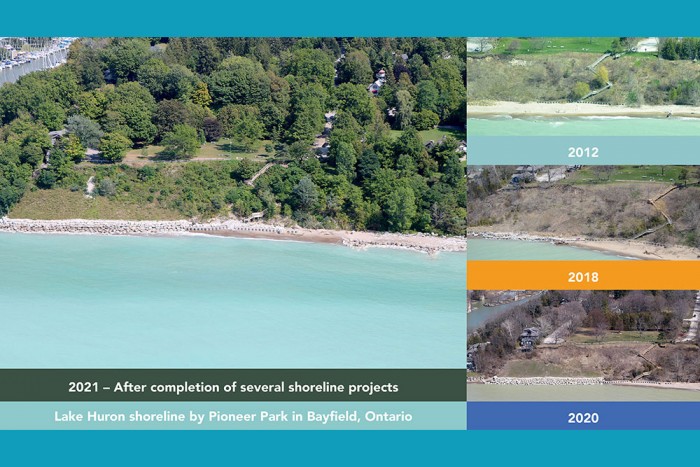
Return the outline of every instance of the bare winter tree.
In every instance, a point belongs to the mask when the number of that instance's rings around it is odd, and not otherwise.
[[[491,39],[492,38],[486,37],[480,37],[478,43],[479,41],[479,48],[480,48],[479,52],[484,52],[490,47]]]
[[[516,336],[515,334],[516,330],[516,326],[514,321],[511,318],[504,320],[501,326],[504,328],[508,335],[511,340],[514,340]]]
[[[684,369],[684,364],[685,360],[684,355],[681,349],[675,349],[674,353],[672,354],[670,359],[674,372],[677,382],[679,381],[682,373]]]

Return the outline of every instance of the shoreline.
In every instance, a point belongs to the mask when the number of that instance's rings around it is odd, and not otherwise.
[[[535,102],[523,103],[507,101],[494,101],[487,103],[482,101],[474,106],[467,103],[467,118],[474,117],[489,117],[507,115],[516,117],[523,116],[562,117],[568,116],[575,117],[613,116],[624,117],[659,117],[664,118],[671,117],[700,118],[700,106],[687,106],[674,104],[664,105],[644,105],[637,107],[630,107],[622,105],[610,105],[587,103],[568,102],[556,103],[541,103]]]
[[[545,242],[560,245],[593,250],[625,257],[647,260],[697,260],[700,256],[700,250],[695,248],[677,245],[664,246],[660,244],[629,240],[620,240],[588,238],[580,236],[572,237],[523,232],[498,232],[477,228],[468,230],[467,238],[474,238],[500,240],[514,240],[534,242]]]
[[[124,236],[169,236],[202,235],[251,239],[296,241],[342,245],[358,249],[373,248],[400,249],[435,254],[443,251],[448,252],[466,251],[466,238],[434,235],[430,234],[406,234],[383,232],[353,231],[298,228],[269,223],[255,222],[246,223],[236,220],[216,220],[206,223],[199,223],[187,220],[167,221],[88,220],[82,219],[50,220],[14,219],[4,217],[0,219],[0,232],[36,234],[62,234]]]
[[[553,377],[549,376],[545,377],[504,377],[495,376],[491,377],[467,377],[467,384],[502,385],[539,386],[580,386],[603,385],[643,387],[692,391],[700,391],[700,383],[672,382],[661,381],[657,382],[649,381],[641,381],[637,382],[630,380],[607,380],[602,377]]]

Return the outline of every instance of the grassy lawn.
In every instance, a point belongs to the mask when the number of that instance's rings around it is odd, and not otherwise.
[[[679,180],[679,176],[684,166],[619,166],[614,167],[608,181],[607,174],[603,173],[598,177],[595,167],[588,166],[569,174],[561,183],[576,184],[620,182],[625,181],[656,182],[673,184]],[[697,181],[694,166],[685,166],[688,171],[688,183]]]
[[[594,38],[571,37],[551,38],[528,38],[504,37],[499,39],[497,44],[490,53],[502,54],[506,53],[515,55],[536,54],[554,54],[564,52],[604,53],[609,49],[614,38],[602,38],[598,37]],[[519,47],[514,50],[511,47],[514,42],[518,43]]]
[[[215,143],[208,143],[204,146],[210,145],[213,146],[213,150],[217,154],[236,159],[241,158],[245,158],[260,161],[265,160],[265,157],[274,155],[272,153],[268,153],[265,149],[265,145],[272,144],[272,140],[262,140],[250,151],[246,151],[242,148],[234,145],[228,140],[223,139]],[[206,150],[203,148],[197,158],[208,157],[210,156],[204,156]]]
[[[262,140],[250,151],[246,151],[242,148],[233,144],[227,139],[223,139],[216,142],[206,143],[202,145],[198,153],[192,160],[197,161],[216,159],[226,160],[232,158],[236,159],[245,158],[259,161],[263,161],[268,154],[265,150],[265,145],[270,144],[271,140]],[[141,149],[132,149],[126,155],[123,162],[131,166],[139,167],[158,160],[158,155],[164,148],[163,146],[151,145]],[[146,151],[148,155],[143,155]]]
[[[602,336],[598,337],[593,329],[585,328],[581,328],[577,333],[573,334],[567,339],[569,343],[588,344],[593,344],[619,342],[644,342],[653,343],[657,341],[659,333],[656,331],[627,331],[606,331]]]
[[[632,66],[636,68],[647,66],[650,64],[658,63],[659,60],[656,53],[647,53],[635,52],[626,54],[622,59],[632,61]]]
[[[590,372],[583,371],[578,368],[566,368],[565,366],[538,361],[534,360],[514,360],[507,362],[501,376],[516,377],[542,377],[546,376],[553,377],[595,377],[600,375]]]
[[[431,130],[418,131],[423,143],[429,142],[430,140],[437,141],[444,136],[451,135],[459,141],[466,140],[466,134],[465,130],[454,127],[439,127]],[[402,130],[391,130],[391,137],[395,140],[402,134]]]
[[[183,218],[183,215],[175,211],[160,206],[155,203],[143,205],[123,199],[115,200],[103,197],[86,198],[82,191],[73,192],[67,189],[44,190],[28,191],[19,203],[15,205],[10,214],[13,218],[46,219],[112,219],[135,220],[175,220]]]

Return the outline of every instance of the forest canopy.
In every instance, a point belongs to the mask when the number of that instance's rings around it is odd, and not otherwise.
[[[466,215],[466,185],[461,138],[442,137],[428,145],[419,132],[445,127],[458,136],[464,132],[466,113],[466,43],[460,39],[419,38],[84,38],[72,43],[67,63],[52,70],[31,73],[0,87],[0,214],[6,215],[29,189],[78,189],[88,175],[122,181],[106,194],[116,200],[137,185],[147,185],[151,194],[136,201],[179,211],[182,215],[206,218],[264,210],[266,217],[286,216],[307,227],[437,232],[463,235]],[[238,152],[251,153],[264,146],[264,156],[207,163],[182,161],[196,157],[202,144],[223,141]],[[149,165],[154,175],[145,177],[125,164],[105,168],[94,162],[120,163],[129,151],[149,152],[151,147],[165,148]],[[196,172],[208,182],[191,184],[165,178]],[[244,183],[267,162],[275,164],[251,185]],[[102,161],[82,161],[88,148],[101,152]],[[48,131],[67,130],[67,135],[52,142]],[[198,164],[199,168],[173,168],[178,164]],[[176,188],[159,194],[160,188],[173,184]],[[371,83],[379,83],[376,94],[370,91]],[[143,190],[132,190],[132,199]]]

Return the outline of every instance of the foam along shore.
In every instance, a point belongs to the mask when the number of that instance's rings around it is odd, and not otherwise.
[[[603,377],[552,377],[548,376],[538,377],[504,377],[494,376],[490,378],[483,378],[481,382],[484,384],[509,385],[554,385],[558,386],[567,385],[596,385],[609,384]]]
[[[622,386],[637,386],[657,388],[682,389],[683,390],[700,391],[700,383],[672,382],[663,382],[641,381],[612,381],[611,384]]]
[[[298,228],[259,222],[248,223],[236,220],[213,221],[204,224],[186,220],[167,221],[86,220],[82,219],[54,220],[14,219],[3,217],[0,221],[0,232],[61,234],[116,235],[149,236],[204,234],[245,238],[288,240],[340,244],[356,248],[379,247],[412,250],[433,253],[444,251],[466,251],[466,241],[465,237],[451,237],[426,234],[409,234],[311,229]]]
[[[550,376],[530,377],[504,377],[494,376],[492,377],[467,377],[467,383],[474,384],[509,385],[529,386],[538,385],[557,386],[604,385],[627,386],[646,387],[700,391],[700,383],[671,382],[657,381],[608,380],[602,377],[554,377]]]
[[[615,240],[580,237],[552,236],[543,234],[510,232],[494,232],[470,228],[467,237],[502,240],[514,240],[552,243],[558,245],[564,245],[595,250],[622,256],[641,259],[676,260],[697,260],[700,256],[700,249],[685,246],[675,245],[668,246],[655,243],[629,240]]]
[[[700,117],[700,106],[670,105],[645,105],[634,107],[619,105],[600,105],[602,104],[568,102],[564,103],[539,103],[535,102],[525,103],[502,101],[485,102],[481,101],[477,104],[467,104],[467,118],[473,117],[506,115],[515,116],[541,116],[545,117],[560,116],[610,116],[649,117],[666,117],[670,116],[683,117]]]

